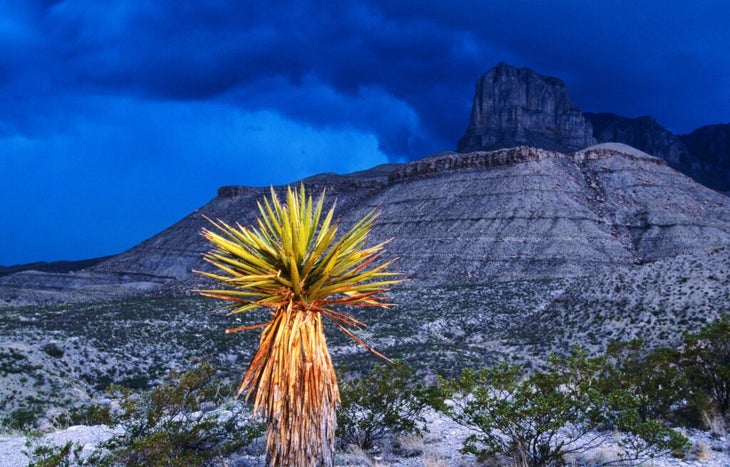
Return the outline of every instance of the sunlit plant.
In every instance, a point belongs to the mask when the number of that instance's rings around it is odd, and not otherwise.
[[[387,242],[367,247],[368,236],[377,217],[376,210],[368,213],[348,231],[338,237],[338,225],[334,220],[334,206],[324,214],[324,191],[315,204],[302,185],[298,191],[288,188],[285,202],[281,202],[272,187],[270,196],[258,204],[260,214],[255,227],[231,226],[222,221],[211,221],[216,231],[204,229],[201,234],[214,245],[204,258],[219,271],[201,273],[222,283],[225,288],[200,291],[203,295],[232,302],[225,307],[232,315],[262,308],[270,311],[268,320],[259,324],[228,329],[226,333],[262,329],[258,347],[243,377],[238,393],[253,401],[253,410],[267,422],[267,464],[272,465],[333,465],[336,407],[340,400],[335,371],[327,347],[322,320],[327,317],[346,334],[360,344],[375,352],[351,331],[364,327],[364,323],[336,309],[340,306],[389,307],[385,294],[389,287],[399,282],[396,273],[387,271],[393,260],[376,264]]]

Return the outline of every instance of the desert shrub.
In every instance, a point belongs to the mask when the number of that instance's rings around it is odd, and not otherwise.
[[[27,443],[26,447],[32,448],[31,452],[26,452],[29,459],[28,467],[66,467],[82,465],[91,465],[87,463],[84,463],[81,457],[82,446],[69,441],[65,444],[60,446],[46,445],[42,445],[34,446],[32,442]]]
[[[110,407],[92,404],[87,404],[72,408],[65,412],[55,416],[52,422],[57,426],[67,427],[77,425],[85,425],[89,426],[98,425],[105,425],[112,426],[113,420]]]
[[[5,376],[8,374],[29,374],[41,367],[33,365],[29,362],[27,356],[12,347],[8,349],[0,349],[0,376]]]
[[[52,357],[57,358],[61,358],[64,354],[64,350],[57,345],[57,344],[53,342],[48,342],[50,343],[45,344],[41,349],[47,354]]]
[[[124,434],[114,438],[104,445],[110,452],[106,460],[127,465],[156,465],[175,466],[206,465],[247,445],[261,434],[260,427],[251,421],[242,405],[234,402],[225,410],[211,410],[231,399],[231,387],[215,377],[215,368],[203,362],[200,366],[181,375],[173,375],[171,381],[141,394],[136,394],[127,388],[114,387],[111,391],[122,397],[121,412],[115,421],[124,428]]]
[[[595,445],[595,439],[587,436],[592,427],[593,406],[588,391],[600,368],[600,361],[587,358],[584,353],[575,353],[571,360],[553,359],[551,370],[546,372],[537,372],[523,378],[521,367],[504,364],[476,371],[468,369],[457,379],[443,383],[452,401],[446,412],[455,422],[477,431],[464,441],[462,452],[475,455],[482,460],[503,455],[509,456],[516,465],[535,466],[559,465],[567,453],[580,452]]]
[[[41,410],[33,405],[29,407],[20,407],[10,412],[3,420],[3,425],[7,428],[14,430],[27,431],[36,428],[36,427]]]
[[[609,345],[606,355],[607,363],[605,374],[602,380],[603,388],[605,393],[626,391],[631,394],[632,406],[640,420],[645,421],[654,419],[671,420],[675,418],[675,411],[689,396],[689,382],[680,364],[680,354],[676,349],[660,348],[649,351],[640,339],[624,342],[614,342]]]
[[[136,390],[145,390],[151,387],[149,375],[145,374],[137,374],[128,377],[121,380],[117,385]],[[95,377],[91,378],[91,382],[92,381],[99,381],[99,377]],[[97,386],[99,383],[97,382]]]
[[[672,428],[664,421],[658,418],[647,418],[642,414],[642,410],[645,406],[645,394],[638,393],[632,388],[620,388],[611,391],[605,395],[601,402],[605,404],[604,416],[601,428],[605,429],[607,424],[618,433],[618,443],[623,449],[622,460],[639,463],[666,453],[681,456],[689,447],[688,439]]]
[[[520,367],[505,364],[477,371],[466,369],[458,379],[443,382],[443,386],[451,402],[444,412],[458,423],[476,431],[464,441],[462,452],[475,455],[482,460],[506,455],[514,465],[537,467],[563,465],[565,455],[582,453],[601,444],[617,429],[620,433],[620,443],[625,450],[625,460],[636,460],[649,458],[668,451],[679,451],[688,443],[685,438],[658,420],[645,418],[640,413],[643,397],[634,386],[616,385],[612,375],[611,385],[606,382],[606,357],[589,358],[585,350],[577,348],[566,358],[551,357],[548,370],[525,375]]]
[[[690,388],[696,401],[700,401],[704,398],[708,399],[714,408],[725,419],[730,415],[730,315],[723,315],[720,319],[706,326],[697,332],[686,334],[684,340],[684,349],[682,353],[681,362],[688,379],[692,383]]]
[[[337,411],[337,436],[340,442],[346,445],[355,445],[362,449],[371,449],[375,442],[388,435],[411,434],[421,434],[426,428],[423,412],[433,401],[433,391],[417,382],[414,377],[414,370],[403,362],[397,361],[391,364],[377,365],[367,376],[356,378],[348,378],[343,375],[339,377],[340,383],[341,403]]]

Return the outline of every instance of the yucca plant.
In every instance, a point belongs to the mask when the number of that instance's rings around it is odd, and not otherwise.
[[[390,286],[400,281],[395,273],[387,271],[393,260],[376,264],[387,242],[368,247],[366,243],[377,214],[373,210],[338,238],[333,206],[323,217],[325,192],[315,204],[302,185],[298,191],[287,188],[285,204],[281,202],[272,187],[270,198],[258,204],[260,215],[255,228],[229,225],[220,220],[211,222],[217,232],[203,228],[202,235],[214,245],[204,258],[220,272],[203,274],[224,284],[226,288],[200,291],[204,295],[228,301],[229,314],[238,314],[261,308],[270,310],[269,319],[259,324],[228,329],[229,333],[262,328],[258,347],[242,379],[238,394],[245,392],[247,400],[253,400],[253,410],[267,422],[267,464],[296,466],[333,465],[336,410],[340,397],[334,369],[327,347],[322,320],[327,317],[356,342],[376,352],[351,332],[364,326],[362,322],[335,309],[340,306],[389,307],[385,294]]]

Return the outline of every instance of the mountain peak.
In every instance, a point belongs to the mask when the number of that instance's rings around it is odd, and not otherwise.
[[[591,145],[595,142],[591,124],[572,103],[565,85],[561,79],[541,75],[528,68],[519,68],[500,62],[477,81],[469,125],[458,145],[458,152],[490,150],[525,145],[563,152],[573,152]]]

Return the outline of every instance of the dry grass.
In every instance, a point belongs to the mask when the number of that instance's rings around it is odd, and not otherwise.
[[[724,418],[719,414],[714,412],[710,412],[704,411],[702,414],[703,422],[713,437],[719,438],[725,436],[727,432],[726,424]]]
[[[704,461],[708,460],[712,458],[712,454],[711,449],[708,445],[698,440],[693,446],[689,454],[695,459],[700,461]]]
[[[449,467],[447,460],[440,456],[436,454],[432,453],[425,453],[422,458],[423,466],[426,467]]]

